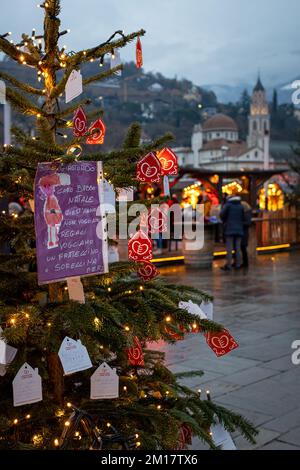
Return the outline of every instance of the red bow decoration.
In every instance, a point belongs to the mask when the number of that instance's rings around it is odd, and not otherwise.
[[[161,174],[164,175],[177,175],[178,173],[178,160],[176,154],[169,148],[167,147],[156,153],[161,165]]]
[[[152,242],[145,233],[141,229],[128,241],[128,255],[129,259],[136,261],[141,261],[148,260],[152,259]]]
[[[142,349],[141,344],[138,337],[134,335],[133,341],[133,345],[131,348],[127,349],[127,355],[129,364],[135,366],[139,366],[143,367],[144,365],[144,357]]]
[[[150,152],[140,160],[137,164],[137,171],[136,176],[139,181],[144,183],[145,182],[154,183],[160,181],[161,171],[161,165],[159,161],[153,152]]]
[[[143,266],[139,268],[137,272],[140,277],[145,281],[149,281],[151,280],[159,274],[159,272],[153,263],[145,261],[143,264]]]
[[[143,65],[143,61],[142,46],[141,41],[139,36],[138,36],[136,44],[136,66],[137,68],[141,68]]]
[[[158,207],[154,207],[150,208],[148,214],[142,214],[141,219],[140,226],[146,229],[145,231],[151,234],[163,233],[168,231],[168,219],[167,214],[168,216],[169,207],[167,203],[161,205]]]
[[[86,143],[89,144],[103,144],[105,135],[106,129],[105,125],[101,119],[99,118],[89,127],[88,132],[91,135],[87,138]]]
[[[237,343],[228,330],[225,329],[219,332],[211,332],[205,333],[206,341],[209,346],[214,352],[218,357],[225,355],[235,349],[239,347],[238,343]]]
[[[88,124],[86,115],[82,107],[80,107],[75,111],[73,119],[73,134],[75,137],[79,137],[84,136],[87,132]]]

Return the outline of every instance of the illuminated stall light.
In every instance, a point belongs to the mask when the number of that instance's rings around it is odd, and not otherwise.
[[[267,195],[264,187],[259,192],[259,207],[261,210],[276,211],[281,210],[284,206],[284,194],[280,186],[276,183],[269,183],[267,189]]]
[[[241,184],[240,183],[236,181],[232,181],[232,182],[222,186],[222,193],[225,194],[230,195],[234,194],[241,193],[243,192],[243,188]]]
[[[183,190],[182,201],[181,206],[184,208],[191,206],[195,209],[198,202],[199,195],[200,196],[203,192],[202,188],[201,190],[201,185],[203,185],[199,182],[194,184],[193,184],[184,188]]]

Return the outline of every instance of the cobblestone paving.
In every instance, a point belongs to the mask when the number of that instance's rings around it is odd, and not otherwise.
[[[188,335],[187,339],[165,348],[168,364],[174,372],[203,369],[205,376],[185,379],[184,383],[194,389],[210,390],[212,396],[215,401],[249,418],[260,430],[256,446],[252,446],[238,435],[233,436],[238,449],[255,449],[269,450],[300,449],[300,366],[293,365],[291,359],[293,341],[300,338],[300,309],[299,304],[300,282],[300,252],[291,252],[259,256],[247,273],[240,272],[224,273],[219,268],[223,261],[216,261],[212,271],[189,270],[182,266],[176,266],[160,269],[161,273],[174,283],[180,283],[194,286],[206,291],[214,296],[214,319],[228,328],[241,346],[223,358],[217,358],[210,349],[201,335]],[[193,449],[205,448],[200,442],[194,442]]]

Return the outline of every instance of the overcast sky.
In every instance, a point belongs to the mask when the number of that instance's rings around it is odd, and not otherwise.
[[[71,32],[61,40],[71,49],[76,50],[94,45],[107,39],[114,30],[121,29],[128,33],[144,27],[148,34],[142,39],[144,54],[144,63],[146,71],[158,71],[169,77],[184,77],[192,80],[197,84],[221,84],[234,85],[254,81],[260,68],[263,81],[266,85],[271,85],[281,83],[300,75],[300,0],[62,0],[62,29],[70,28]],[[36,7],[38,0],[1,0],[0,21],[0,32],[12,30],[14,39],[18,39],[21,32],[30,32],[33,26],[41,33],[43,10]],[[130,45],[121,52],[123,58],[128,60],[134,58],[134,46]]]

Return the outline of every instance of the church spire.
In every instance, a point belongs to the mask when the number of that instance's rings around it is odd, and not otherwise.
[[[258,73],[257,83],[256,84],[253,91],[265,91],[265,89],[262,84],[260,76],[260,73]]]

